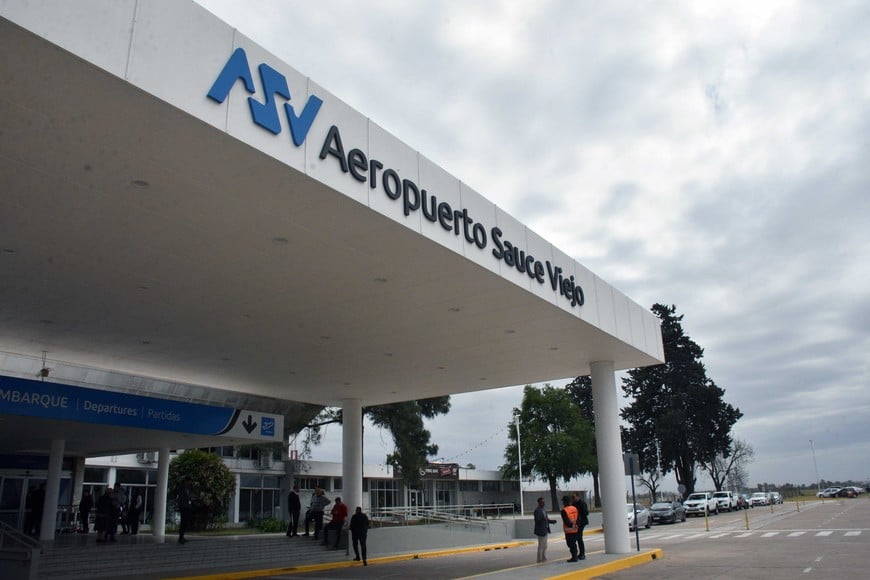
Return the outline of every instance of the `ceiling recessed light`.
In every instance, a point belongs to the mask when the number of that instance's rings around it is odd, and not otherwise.
[[[323,340],[329,340],[330,338],[330,336],[326,335],[322,335],[319,337]]]
[[[137,179],[131,181],[131,184],[136,187],[141,188],[147,188],[151,185],[150,184],[149,182],[144,180]]]
[[[548,350],[553,351],[558,351],[559,349],[560,348],[556,346],[552,346],[548,348],[550,349]]]
[[[272,238],[272,241],[277,244],[288,244],[289,242],[288,238],[282,237],[276,237]]]
[[[461,310],[461,308],[457,307],[450,307],[448,310],[452,312],[460,312]]]
[[[18,251],[12,248],[4,248],[3,247],[2,252],[8,254],[14,254]]]
[[[228,356],[225,355],[220,357],[220,360],[223,361],[227,362],[231,360],[229,356]]]
[[[374,278],[374,282],[385,283],[389,280],[386,278],[382,277],[381,277]]]
[[[42,319],[41,318],[40,323],[47,325],[51,325],[54,324],[54,321],[49,319]]]
[[[512,334],[516,333],[516,331],[512,329],[508,329],[504,331],[506,332],[504,333],[508,334]]]
[[[150,345],[151,343],[151,341],[146,339],[140,341],[140,344],[145,345]]]
[[[393,355],[393,353],[389,352],[385,352],[384,355],[386,357],[392,357]]]
[[[350,382],[344,382],[343,385],[345,386],[349,386],[353,384]]]

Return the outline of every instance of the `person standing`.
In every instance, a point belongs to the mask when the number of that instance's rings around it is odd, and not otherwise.
[[[46,495],[46,483],[41,483],[32,496],[32,532],[35,538],[40,538],[42,519],[44,511]]]
[[[116,504],[116,520],[115,522],[116,530],[119,523],[122,530],[121,535],[125,535],[129,534],[129,530],[127,514],[129,508],[127,495],[120,483],[116,482],[114,487]]]
[[[579,492],[573,492],[572,504],[578,511],[578,515],[577,526],[578,530],[577,535],[578,557],[579,560],[585,560],[585,544],[583,540],[583,529],[589,524],[588,515],[589,515],[588,506],[581,496]]]
[[[354,515],[351,517],[349,527],[351,535],[352,543],[355,556],[354,560],[359,562],[361,553],[363,565],[367,567],[367,533],[370,523],[369,519],[362,511],[362,507],[356,507]]]
[[[127,515],[127,519],[131,536],[132,535],[137,535],[139,528],[141,511],[144,503],[142,496],[137,488],[133,488],[131,493]]]
[[[328,546],[328,534],[329,530],[336,530],[336,539],[333,548],[338,550],[341,537],[341,532],[344,524],[348,516],[348,507],[342,502],[340,497],[337,497],[334,505],[331,511],[331,520],[323,530],[323,545]]]
[[[84,490],[82,497],[79,503],[79,510],[80,524],[79,533],[89,533],[89,517],[90,513],[93,508],[93,499],[90,491]]]
[[[562,499],[563,508],[560,513],[562,518],[564,535],[572,558],[566,560],[569,562],[578,562],[577,543],[577,522],[578,516],[577,509],[571,503],[569,496],[565,495]]]
[[[288,496],[289,521],[286,535],[289,537],[294,537],[298,535],[298,528],[301,509],[301,503],[299,495],[299,488],[298,484],[294,484]]]
[[[108,542],[111,522],[111,515],[113,508],[112,488],[106,487],[103,494],[97,499],[96,506],[95,529],[97,532],[97,542],[100,543]]]
[[[185,534],[189,529],[192,512],[194,494],[192,484],[192,478],[186,475],[183,480],[178,492],[177,502],[180,515],[179,535],[178,544],[182,545],[186,543]]]
[[[309,523],[313,521],[314,527],[314,540],[318,539],[323,526],[324,509],[332,501],[325,496],[322,488],[316,487],[311,499],[309,507],[306,513],[305,524],[305,536],[309,536]]]
[[[555,524],[556,520],[548,518],[545,509],[545,501],[543,497],[537,498],[537,506],[534,512],[534,534],[538,537],[537,562],[540,563],[546,561],[546,553],[548,537],[550,530],[549,524]]]

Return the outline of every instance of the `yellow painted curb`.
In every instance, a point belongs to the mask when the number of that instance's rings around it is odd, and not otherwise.
[[[634,555],[575,571],[549,577],[548,580],[584,580],[598,577],[605,574],[614,572],[643,564],[654,560],[663,558],[663,553],[661,549],[653,549]]]
[[[171,578],[171,580],[235,580],[292,573],[299,573],[362,566],[361,562],[349,560],[335,562],[246,571],[221,573],[195,576]],[[423,552],[402,554],[368,559],[369,563],[384,563],[438,557],[465,553],[501,550],[531,545],[537,543],[529,541],[518,541],[505,543]]]

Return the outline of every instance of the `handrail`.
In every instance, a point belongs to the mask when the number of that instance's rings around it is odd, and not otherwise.
[[[514,504],[469,504],[465,505],[449,505],[433,507],[411,506],[406,506],[372,509],[371,514],[374,522],[386,520],[404,525],[410,522],[431,521],[477,525],[487,527],[491,519],[513,514],[515,509]]]
[[[37,540],[24,534],[7,523],[0,521],[0,548],[17,548],[28,551],[36,550],[42,553],[42,544]]]

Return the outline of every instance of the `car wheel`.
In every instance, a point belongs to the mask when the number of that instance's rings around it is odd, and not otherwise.
[[[650,529],[651,527],[652,521],[651,523],[651,518],[649,518],[646,523],[645,529]]]
[[[685,513],[683,513],[682,518],[682,520],[680,521],[685,522],[687,518],[687,517]]]

